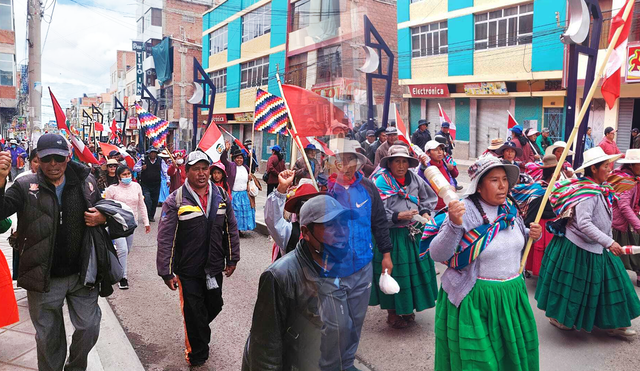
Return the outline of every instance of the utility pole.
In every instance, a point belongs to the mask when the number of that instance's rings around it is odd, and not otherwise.
[[[42,13],[40,0],[28,0],[28,49],[29,47],[28,58],[29,98],[29,140],[33,139],[32,138],[35,126],[39,126],[41,119],[41,101],[42,95],[41,72],[41,17]]]

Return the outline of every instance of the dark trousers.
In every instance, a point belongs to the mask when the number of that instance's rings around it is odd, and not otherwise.
[[[273,191],[273,190],[277,188],[278,184],[267,184],[267,196],[271,194]]]
[[[203,363],[208,359],[209,353],[209,345],[211,334],[210,324],[222,310],[223,303],[222,294],[222,285],[223,275],[221,273],[215,276],[219,286],[219,289],[207,290],[205,279],[179,277],[179,288],[186,333],[185,342],[187,357],[187,361],[192,365],[198,365]]]
[[[150,221],[154,219],[159,198],[160,190],[161,186],[160,183],[155,184],[151,185],[142,183],[144,184],[141,184],[143,192],[143,195],[145,199],[145,204],[147,209],[148,217]]]

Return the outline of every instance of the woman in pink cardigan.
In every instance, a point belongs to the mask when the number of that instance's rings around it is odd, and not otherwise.
[[[610,174],[608,181],[614,188],[620,199],[614,204],[613,213],[612,231],[614,240],[622,246],[629,245],[640,245],[640,219],[638,215],[640,211],[640,149],[632,149],[627,150],[625,158],[617,161],[624,165],[620,168],[615,170]],[[620,258],[624,264],[626,269],[636,272],[637,278],[636,285],[640,287],[640,255],[621,255]]]
[[[119,180],[119,184],[110,186],[105,191],[104,199],[111,199],[122,202],[131,208],[137,222],[141,214],[144,225],[146,234],[150,233],[150,226],[143,195],[141,187],[138,183],[132,181],[132,173],[128,167],[122,165],[118,167],[116,174]],[[116,239],[114,243],[118,254],[118,258],[124,270],[124,274],[119,284],[120,289],[128,289],[127,270],[127,256],[133,245],[133,233],[129,236]]]

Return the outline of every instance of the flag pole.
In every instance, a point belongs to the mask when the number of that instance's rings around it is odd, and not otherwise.
[[[608,46],[607,51],[595,76],[587,96],[582,104],[580,112],[569,137],[565,148],[564,149],[552,176],[552,180],[557,179],[571,147],[577,135],[579,127],[582,122],[588,108],[598,87],[608,61],[619,38],[632,8],[631,0],[626,2],[626,7],[622,17],[623,25],[619,27],[614,34]],[[554,188],[550,183],[546,190],[536,216],[534,223],[539,223],[550,195]],[[521,262],[520,273],[523,272],[529,252],[534,241],[529,237]]]
[[[254,146],[255,134],[255,121],[252,125],[251,142],[251,148],[248,148],[250,161],[249,162],[249,173],[252,174],[253,156],[254,149],[253,151]]]
[[[281,82],[279,72],[276,72],[276,77],[281,94],[289,117],[289,121],[291,125],[292,138],[301,149],[301,153],[304,160],[307,168],[309,172],[312,182],[317,191],[319,189],[317,183],[308,158],[305,151],[302,148],[302,144],[299,137],[286,98],[283,91]],[[295,158],[293,156],[295,146],[292,146],[292,153],[291,164],[295,164],[294,163]]]

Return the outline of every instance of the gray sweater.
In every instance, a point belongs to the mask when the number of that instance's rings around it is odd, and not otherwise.
[[[604,248],[610,247],[614,241],[612,237],[612,212],[602,194],[589,198],[579,203],[574,210],[573,216],[567,224],[565,236],[573,243],[579,247],[589,252],[597,254],[602,254]]]
[[[442,277],[442,288],[448,295],[449,300],[457,307],[473,288],[478,277],[493,279],[506,279],[518,275],[520,262],[529,231],[524,225],[522,218],[518,216],[513,228],[508,228],[500,231],[480,255],[477,259],[462,270],[447,268]],[[455,225],[447,216],[438,234],[432,241],[430,247],[430,255],[433,260],[442,262],[451,258],[465,233],[483,224],[482,216],[471,200],[464,198],[463,201],[466,209],[461,226]],[[481,201],[482,206],[489,220],[493,222],[497,216],[498,207],[489,205]]]
[[[383,200],[389,228],[396,228],[406,226],[415,222],[407,220],[398,220],[397,216],[399,212],[411,210],[417,210],[421,215],[426,212],[432,214],[438,200],[437,196],[431,187],[421,178],[412,171],[406,173],[406,180],[405,182],[407,194],[416,195],[419,199],[419,206],[408,199],[396,195]]]

